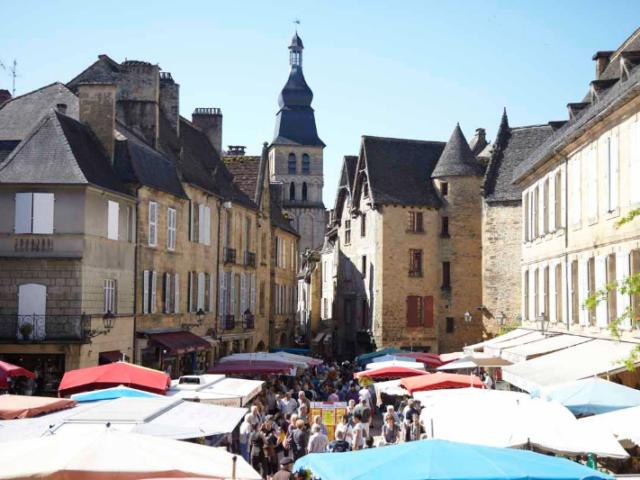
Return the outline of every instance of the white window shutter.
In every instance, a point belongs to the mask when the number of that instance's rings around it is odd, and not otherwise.
[[[203,204],[198,204],[198,220],[199,220],[198,224],[199,228],[198,235],[198,239],[199,243],[205,243],[206,228],[205,207]]]
[[[204,310],[205,298],[205,272],[199,272],[197,276],[197,310],[202,309]]]
[[[218,315],[221,319],[225,313],[224,303],[225,299],[225,272],[222,270],[220,270],[219,275],[219,280],[218,303]]]
[[[54,193],[33,193],[33,234],[53,234],[54,214]]]
[[[240,314],[243,315],[247,307],[246,302],[246,277],[245,273],[240,273],[240,287],[241,291],[240,296]]]
[[[589,322],[589,312],[584,305],[588,295],[588,265],[586,260],[580,260],[578,265],[579,267],[578,271],[579,285],[579,315],[580,325],[587,326]]]
[[[595,289],[598,291],[606,287],[606,257],[600,256],[595,258]],[[607,301],[603,300],[598,303],[596,310],[596,323],[598,327],[606,328],[608,324],[608,314]]]
[[[617,127],[611,134],[610,140],[611,172],[612,178],[608,181],[611,189],[610,196],[610,210],[613,211],[617,210],[619,203],[619,131]]]
[[[571,206],[571,217],[573,226],[581,223],[582,214],[581,209],[582,188],[581,187],[581,164],[583,153],[582,152],[575,155],[571,162],[571,190],[570,194],[572,199]]]
[[[556,211],[555,213],[556,207],[555,203],[556,199],[556,195],[560,193],[556,191],[555,184],[556,186],[555,177],[556,173],[555,172],[551,175],[549,175],[549,181],[548,185],[549,191],[548,198],[549,196],[548,205],[548,212],[549,219],[548,223],[550,232],[555,232],[558,227],[555,223]]]
[[[566,278],[566,284],[565,288],[563,292],[563,299],[564,305],[568,307],[566,310],[568,313],[568,324],[571,325],[578,322],[578,318],[573,319],[572,295],[573,289],[578,287],[577,285],[573,285],[572,272],[571,268],[572,262],[570,261],[566,266],[566,271],[563,271],[563,278]]]
[[[174,276],[174,310],[173,308],[174,313],[179,313],[180,311],[180,286],[179,275],[177,272]]]
[[[152,313],[156,313],[157,309],[156,302],[157,304],[157,272],[152,270],[151,275],[151,288],[150,311]]]
[[[171,313],[171,289],[170,274],[166,272],[163,275],[164,300],[163,312],[167,313]]]
[[[587,179],[588,183],[587,190],[588,219],[590,222],[595,221],[598,217],[598,181],[597,177],[598,169],[598,155],[597,142],[594,142],[588,150],[587,161]]]
[[[236,307],[236,299],[235,282],[235,278],[234,278],[236,274],[233,274],[233,272],[229,272],[229,276],[230,280],[228,286],[230,294],[229,296],[230,300],[229,310],[229,314],[235,315]]]
[[[157,202],[149,202],[148,222],[149,224],[148,237],[149,235],[148,241],[149,246],[155,246],[157,243]]]
[[[616,252],[616,272],[618,284],[621,285],[624,280],[630,276],[630,256],[629,252]],[[616,308],[618,317],[622,316],[630,306],[630,294],[622,294],[618,288],[616,295]],[[621,326],[626,329],[631,328],[631,318],[625,318]]]
[[[119,203],[109,200],[107,203],[108,208],[107,223],[107,238],[113,240],[118,240],[119,236]]]
[[[255,314],[256,310],[255,299],[256,295],[256,274],[252,272],[251,276],[251,280],[250,301],[250,308],[251,312]]]
[[[143,274],[143,313],[149,313],[149,271],[144,269]]]
[[[558,321],[556,313],[556,288],[559,288],[561,286],[556,286],[556,280],[555,276],[556,270],[556,264],[554,263],[549,265],[549,287],[548,291],[549,299],[549,311],[545,312],[550,323],[555,323]]]
[[[211,273],[209,275],[209,300],[208,311],[213,313],[214,309],[214,305],[216,304],[215,293],[215,274]]]
[[[16,193],[15,198],[15,211],[14,230],[16,234],[32,233],[32,211],[33,193]]]
[[[189,270],[188,275],[188,293],[187,312],[189,312],[193,311],[193,295],[194,283],[193,272]]]
[[[566,228],[566,222],[567,196],[566,186],[567,184],[566,180],[567,178],[567,168],[563,165],[560,170],[560,193],[561,197],[559,202],[561,207],[560,225],[556,225],[556,228]]]
[[[205,226],[204,237],[204,241],[205,245],[210,245],[211,243],[211,211],[210,207],[206,206],[204,208],[204,213],[205,217],[204,220]]]
[[[628,188],[630,196],[630,204],[636,204],[640,203],[640,188],[638,188],[637,182],[640,177],[640,119],[637,119],[636,121],[630,124],[629,159],[629,171],[628,180],[629,184]]]

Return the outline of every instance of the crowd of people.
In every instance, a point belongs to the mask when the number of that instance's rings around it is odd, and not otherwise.
[[[323,364],[307,374],[297,377],[278,377],[269,379],[265,382],[262,392],[255,398],[251,407],[240,426],[238,448],[240,454],[266,479],[280,480],[298,478],[291,471],[292,464],[301,457],[309,453],[342,452],[372,448],[420,439],[423,432],[419,421],[420,403],[411,399],[398,404],[376,405],[375,394],[372,385],[362,386],[353,377],[355,369],[348,361],[340,365],[335,363]],[[311,402],[345,402],[345,414],[339,418],[330,434],[320,415],[311,415]]]

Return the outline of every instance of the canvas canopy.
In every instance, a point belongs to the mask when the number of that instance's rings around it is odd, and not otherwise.
[[[414,376],[421,376],[425,375],[425,371],[419,369],[400,366],[391,366],[389,367],[374,368],[355,373],[353,377],[357,379],[366,378],[376,379],[379,378],[402,378]]]
[[[0,389],[4,389],[8,388],[9,384],[8,378],[21,377],[25,377],[35,379],[35,374],[32,372],[24,368],[4,361],[0,361]]]
[[[401,385],[411,393],[426,390],[454,388],[463,388],[468,387],[483,388],[484,386],[479,378],[474,375],[464,375],[445,373],[430,374],[401,379]]]
[[[76,405],[77,402],[73,400],[47,397],[14,395],[0,395],[0,419],[6,420],[28,418],[59,410],[70,408]]]
[[[380,362],[371,363],[367,364],[365,368],[367,370],[373,370],[382,368],[395,367],[404,367],[408,368],[421,370],[425,370],[424,364],[419,362],[397,361],[384,361]]]
[[[604,432],[612,433],[625,447],[640,446],[640,430],[638,427],[640,424],[640,407],[634,407],[586,417],[579,420],[580,423],[592,427],[597,428]]]
[[[244,406],[260,392],[264,381],[226,377],[223,375],[199,375],[197,376],[185,376],[176,381],[172,381],[172,385],[167,395],[179,398],[202,401],[206,403],[212,403],[233,406]],[[180,383],[184,379],[202,379],[202,383]]]
[[[119,386],[110,388],[75,394],[70,397],[71,399],[81,403],[105,400],[111,400],[124,397],[153,398],[162,398],[161,396],[153,393],[124,386]]]
[[[532,332],[532,330],[518,328],[507,333],[491,339],[468,346],[464,346],[464,353],[468,355],[474,352],[482,351],[486,347],[490,347],[528,334]]]
[[[563,334],[544,338],[539,340],[502,349],[501,354],[502,357],[514,363],[522,362],[535,357],[557,351],[583,343],[589,341],[589,338],[575,335],[567,335]]]

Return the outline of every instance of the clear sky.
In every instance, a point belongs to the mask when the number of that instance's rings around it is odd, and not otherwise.
[[[325,205],[332,207],[342,155],[358,153],[359,139],[363,134],[446,141],[458,120],[468,138],[476,127],[485,127],[491,139],[499,123],[502,108],[506,105],[512,127],[566,118],[566,103],[581,100],[594,76],[593,52],[615,48],[640,25],[640,0],[447,1],[443,0],[281,1],[274,0],[182,1],[61,1],[3,1],[1,9],[0,58],[6,65],[15,57],[18,61],[17,95],[55,81],[68,81],[104,52],[119,62],[127,58],[157,63],[181,84],[181,113],[188,118],[195,107],[221,107],[224,115],[224,144],[247,144],[249,153],[258,153],[262,142],[272,140],[278,94],[288,75],[288,46],[296,17],[301,20],[299,31],[305,45],[304,72],[313,91],[318,131],[325,144]],[[10,76],[0,70],[0,88],[10,88]]]

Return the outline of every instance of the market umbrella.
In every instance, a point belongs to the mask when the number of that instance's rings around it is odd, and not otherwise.
[[[158,394],[164,394],[170,385],[170,378],[166,373],[126,362],[116,362],[100,366],[91,367],[68,371],[64,375],[59,386],[58,392],[60,396],[64,396],[76,393],[108,388],[123,385]]]
[[[421,376],[425,375],[424,370],[400,366],[392,367],[384,367],[361,371],[354,374],[354,378],[358,379],[363,378],[369,378],[373,379],[382,378],[403,378],[413,376]]]
[[[35,416],[69,408],[75,406],[77,402],[73,400],[47,397],[15,395],[0,395],[0,419],[6,420],[30,418]]]
[[[483,480],[487,479],[506,480],[568,480],[611,479],[612,477],[585,466],[566,459],[539,454],[531,451],[489,447],[431,439],[416,441],[380,448],[341,453],[325,454],[308,454],[295,462],[294,471],[310,470],[314,475],[322,480],[338,479],[345,480],[373,480],[394,478],[408,480]]]
[[[384,362],[393,361],[403,361],[413,363],[419,363],[415,358],[404,356],[387,354],[387,355],[380,356],[372,359],[368,364]]]
[[[406,357],[411,358],[424,364],[429,367],[434,368],[441,366],[444,363],[438,354],[431,353],[427,352],[401,352],[396,355],[402,357]]]
[[[390,348],[385,348],[377,351],[359,355],[354,359],[358,363],[365,364],[372,360],[372,359],[377,357],[386,355],[391,354],[391,355],[396,354],[403,352],[403,350],[393,347],[388,347]]]
[[[227,361],[219,364],[209,369],[208,373],[222,374],[257,375],[261,374],[268,375],[272,374],[295,375],[295,367],[289,363],[270,361],[236,360],[238,361]]]
[[[448,388],[462,388],[466,387],[483,388],[484,386],[481,380],[477,377],[473,375],[464,375],[445,373],[436,373],[402,379],[401,385],[407,389],[411,393],[419,391]]]
[[[418,362],[413,362],[393,360],[394,361],[387,361],[372,363],[366,365],[365,369],[369,370],[388,367],[405,367],[424,371],[425,367],[422,363]]]
[[[148,398],[157,397],[161,398],[161,396],[153,393],[141,390],[120,385],[120,386],[109,388],[74,394],[70,397],[71,399],[81,403],[86,402],[91,402],[105,400],[111,400],[121,398]]]
[[[531,396],[561,403],[577,416],[600,414],[630,407],[640,406],[640,391],[602,379],[595,377],[545,387],[531,392]]]
[[[207,476],[217,478],[231,478],[233,467],[233,455],[221,449],[174,440],[119,431],[105,427],[99,431],[77,437],[67,434],[56,434],[28,440],[5,443],[0,451],[0,479],[38,478],[44,480],[133,480],[157,477],[180,477]],[[262,477],[241,457],[236,456],[236,479],[241,480],[258,480]]]
[[[24,368],[4,361],[0,361],[0,389],[5,389],[9,386],[8,382],[8,378],[13,377],[25,377],[35,379],[35,374],[32,372]]]
[[[634,407],[623,409],[597,415],[586,417],[579,420],[579,423],[597,428],[612,434],[616,437],[619,442],[628,447],[636,446],[640,446],[640,407]]]

